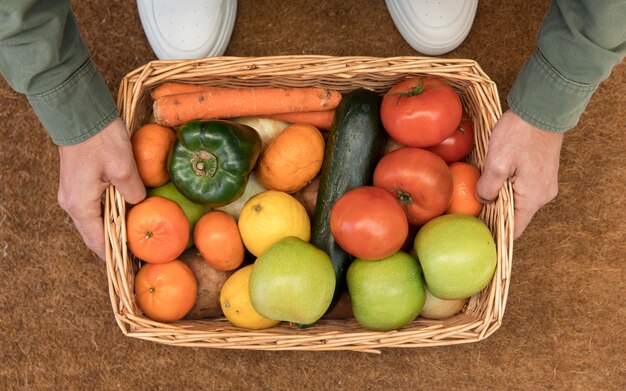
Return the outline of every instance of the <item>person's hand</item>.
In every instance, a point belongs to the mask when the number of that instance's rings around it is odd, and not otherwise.
[[[115,185],[127,202],[134,204],[144,199],[146,194],[144,186],[138,174],[134,160],[130,142],[124,123],[118,118],[96,135],[76,145],[59,147],[60,163],[60,181],[58,195],[59,205],[69,214],[87,246],[101,258],[105,258],[103,222],[101,204],[101,197],[106,188],[111,184]]]
[[[514,195],[514,238],[519,238],[537,211],[543,206],[555,198],[558,191],[558,175],[560,151],[564,134],[552,133],[539,129],[527,123],[510,110],[503,114],[494,127],[490,140],[487,154],[482,174],[477,184],[477,197],[484,203],[492,202],[507,179],[511,179]]]

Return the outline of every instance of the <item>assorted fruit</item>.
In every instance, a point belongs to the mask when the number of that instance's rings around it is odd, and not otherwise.
[[[234,327],[257,330],[288,322],[299,327],[313,327],[320,318],[339,319],[352,317],[366,329],[384,331],[401,329],[417,318],[444,319],[461,313],[470,297],[484,290],[490,283],[497,267],[497,250],[490,230],[478,217],[482,207],[474,193],[480,170],[465,160],[474,147],[474,123],[463,109],[459,94],[443,80],[431,77],[415,77],[400,81],[382,95],[362,87],[343,94],[326,88],[220,88],[182,83],[165,83],[152,90],[155,123],[144,124],[131,138],[133,151],[148,197],[130,209],[126,217],[126,238],[129,251],[141,262],[133,283],[138,307],[148,317],[158,322],[225,317]]]

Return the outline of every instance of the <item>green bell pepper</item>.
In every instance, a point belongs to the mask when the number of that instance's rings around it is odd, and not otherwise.
[[[251,127],[231,121],[221,120],[210,120],[189,122],[178,129],[176,141],[168,159],[168,168],[170,172],[172,182],[182,195],[192,201],[214,207],[222,206],[230,203],[240,197],[245,189],[249,174],[254,167],[261,151],[261,139],[257,132]]]

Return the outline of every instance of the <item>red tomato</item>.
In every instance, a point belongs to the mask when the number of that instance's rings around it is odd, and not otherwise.
[[[449,164],[463,160],[470,152],[474,145],[474,127],[473,122],[466,113],[463,113],[463,118],[460,124],[452,135],[439,144],[428,148],[427,149],[441,157]]]
[[[395,253],[402,247],[408,235],[408,223],[404,212],[393,196],[383,189],[371,186],[361,186],[344,193],[331,208],[330,225],[331,232],[335,240],[345,251],[354,256],[362,259],[375,260],[382,259]]]
[[[391,88],[383,98],[381,106],[381,119],[384,127],[391,137],[408,146],[425,148],[439,144],[453,133],[461,121],[462,107],[458,94],[446,82],[433,78],[412,78],[401,82]]]
[[[375,168],[373,180],[374,186],[385,189],[396,198],[397,202],[406,213],[409,223],[413,225],[422,225],[445,212],[450,202],[453,188],[453,181],[451,171],[443,159],[428,150],[408,147],[404,147],[393,151],[382,157]]]

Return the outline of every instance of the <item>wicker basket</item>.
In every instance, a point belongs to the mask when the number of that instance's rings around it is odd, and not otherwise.
[[[313,328],[299,329],[284,322],[271,329],[256,331],[235,328],[225,318],[160,323],[143,316],[136,303],[133,292],[134,277],[140,263],[130,254],[126,245],[125,217],[126,207],[124,200],[114,187],[107,189],[105,207],[106,261],[111,302],[117,323],[125,335],[171,345],[235,349],[278,350],[347,350],[378,352],[381,347],[419,347],[456,344],[480,341],[495,332],[501,326],[508,292],[512,258],[512,235],[513,201],[511,184],[507,182],[495,203],[484,208],[480,216],[490,228],[497,245],[497,269],[489,286],[471,298],[462,313],[442,322],[419,318],[396,332],[375,332],[364,329],[354,319],[338,320],[321,319]],[[189,61],[154,61],[133,71],[122,80],[118,100],[122,117],[131,133],[148,121],[152,113],[151,89],[165,81],[179,81],[226,87],[293,87],[316,86],[327,87],[346,92],[358,87],[369,88],[382,93],[404,78],[417,75],[428,75],[444,79],[456,89],[475,124],[476,145],[468,160],[482,168],[491,129],[501,114],[501,110],[496,86],[474,61],[415,57],[378,58],[364,57],[293,56],[251,58],[220,57]]]

